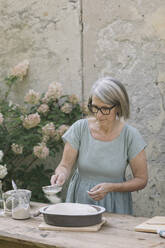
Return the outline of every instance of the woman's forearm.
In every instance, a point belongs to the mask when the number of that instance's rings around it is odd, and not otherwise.
[[[143,189],[147,183],[147,178],[142,178],[136,177],[128,181],[119,183],[106,183],[108,182],[98,184],[92,188],[88,192],[89,196],[93,199],[97,201],[101,200],[102,199],[106,196],[107,193],[112,192],[132,192],[138,190]]]
[[[51,184],[55,184],[56,183],[61,186],[61,184],[62,186],[69,177],[71,173],[73,167],[75,163],[77,157],[78,151],[72,148],[72,146],[68,143],[65,144],[65,145],[63,154],[62,159],[60,163],[56,169],[54,175],[52,175],[51,180]]]
[[[126,181],[125,182],[109,184],[109,191],[112,192],[112,191],[115,192],[131,192],[143,189],[146,186],[147,182],[147,178],[144,179],[140,178],[133,178],[133,179]]]

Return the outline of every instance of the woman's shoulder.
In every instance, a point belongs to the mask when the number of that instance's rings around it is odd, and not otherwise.
[[[126,123],[125,126],[125,134],[128,139],[131,139],[135,137],[136,138],[141,138],[142,137],[138,129],[135,127],[131,125]]]
[[[86,117],[88,118],[80,119],[73,123],[75,124],[72,125],[77,125],[81,126],[91,124],[96,122],[96,119],[92,117]]]
[[[139,133],[138,129],[135,127],[127,123],[125,123],[125,126],[126,132],[131,134],[132,132],[132,134]]]
[[[82,126],[86,124],[87,123],[87,119],[80,119],[76,121],[73,123],[73,125],[78,126]]]
[[[74,129],[79,129],[77,130],[81,129],[80,130],[84,129],[87,125],[87,119],[81,119],[77,120],[77,121],[73,123],[71,127]]]
[[[129,161],[133,158],[147,146],[147,145],[141,134],[138,129],[131,125],[128,125],[127,123],[125,134],[126,132],[125,139],[124,138],[126,146],[127,144],[128,150],[128,155]]]

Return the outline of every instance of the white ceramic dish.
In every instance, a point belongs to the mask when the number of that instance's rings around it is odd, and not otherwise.
[[[45,222],[50,225],[68,227],[79,227],[95,225],[101,223],[102,219],[102,213],[105,212],[105,208],[100,206],[93,205],[89,205],[91,206],[97,210],[97,212],[95,213],[89,213],[85,215],[66,215],[66,213],[60,214],[53,213],[55,214],[49,213],[48,213],[47,209],[51,206],[48,206],[44,207],[39,210],[43,215]]]

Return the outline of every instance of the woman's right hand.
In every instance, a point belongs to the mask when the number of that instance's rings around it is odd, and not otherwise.
[[[65,182],[67,178],[66,177],[65,173],[63,172],[57,172],[59,173],[54,173],[56,174],[52,175],[51,180],[51,185],[57,184],[58,186],[62,186]]]

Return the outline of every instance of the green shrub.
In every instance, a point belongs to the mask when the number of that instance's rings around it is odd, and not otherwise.
[[[30,90],[24,98],[25,103],[21,105],[11,102],[9,98],[13,85],[16,85],[18,80],[23,80],[28,71],[28,61],[24,61],[15,67],[5,80],[7,88],[6,92],[2,94],[1,91],[0,106],[0,149],[3,154],[2,163],[6,165],[8,173],[3,181],[3,191],[6,191],[12,188],[11,181],[13,179],[19,188],[24,188],[32,191],[32,200],[39,201],[46,201],[42,192],[42,186],[50,184],[50,178],[54,170],[48,165],[50,160],[54,165],[57,155],[63,148],[63,143],[61,137],[71,124],[83,116],[83,111],[75,95],[63,95],[62,91],[62,87],[60,83],[53,83],[49,85],[47,92],[41,95],[33,90]]]

